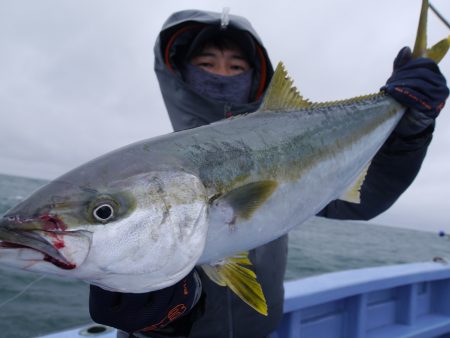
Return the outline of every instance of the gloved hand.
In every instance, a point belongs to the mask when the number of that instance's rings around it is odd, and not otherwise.
[[[174,320],[188,313],[195,305],[200,297],[201,291],[201,283],[197,273],[194,269],[189,275],[173,286],[160,290],[152,292],[139,294],[112,292],[104,290],[99,287],[91,285],[90,289],[89,308],[90,314],[93,320],[98,323],[114,327],[120,330],[130,333],[138,331],[151,331],[158,328],[162,328]]]
[[[411,136],[419,134],[432,125],[442,109],[449,94],[449,90],[446,84],[446,80],[440,71],[437,64],[433,60],[426,58],[418,58],[413,60],[411,51],[409,47],[404,47],[398,54],[394,62],[394,67],[392,75],[387,81],[386,85],[381,88],[398,102],[408,108],[405,114],[394,131],[403,136]]]

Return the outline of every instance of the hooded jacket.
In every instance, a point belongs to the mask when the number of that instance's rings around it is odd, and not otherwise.
[[[155,56],[155,70],[165,104],[167,108],[172,125],[175,131],[196,127],[238,114],[255,111],[259,106],[264,92],[273,73],[273,68],[266,51],[260,39],[248,20],[239,16],[230,15],[225,26],[220,13],[209,12],[194,10],[187,10],[172,14],[165,23],[154,48]],[[256,57],[253,63],[255,67],[252,90],[251,89],[253,99],[250,103],[242,104],[235,104],[228,102],[218,102],[208,98],[192,90],[183,80],[180,69],[185,59],[192,41],[197,34],[204,28],[211,25],[223,30],[230,29],[236,29],[248,33],[254,40],[256,51]]]
[[[255,111],[261,103],[261,99],[273,73],[273,69],[268,54],[255,30],[245,18],[237,16],[196,10],[188,10],[173,13],[164,24],[155,46],[155,70],[172,125],[175,131],[197,127],[234,115]],[[171,337],[260,338],[265,337],[275,330],[282,316],[284,291],[283,285],[287,256],[287,235],[279,239],[251,251],[250,257],[268,303],[268,316],[264,317],[245,304],[226,288],[216,285],[200,272],[203,286],[203,297],[196,310],[188,316],[174,322],[160,331],[145,335],[152,337]],[[254,61],[254,76],[252,88],[252,102],[245,104],[234,104],[227,102],[218,102],[201,95],[192,90],[183,80],[180,69],[190,45],[198,32],[208,25],[242,30],[251,35],[256,47],[256,57]],[[366,220],[376,216],[390,207],[412,182],[419,170],[431,138],[433,128],[429,128],[423,133],[407,138],[401,137],[394,132],[373,160],[361,192],[361,204],[353,204],[341,201],[333,201],[319,213],[319,216],[340,219]]]

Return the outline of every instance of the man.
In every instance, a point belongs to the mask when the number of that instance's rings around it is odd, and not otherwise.
[[[267,53],[260,39],[247,20],[237,16],[223,17],[218,13],[191,10],[174,13],[165,23],[155,45],[155,69],[167,109],[175,131],[197,127],[232,116],[255,111],[260,104],[274,71]],[[286,265],[287,249],[287,235],[250,252],[250,258],[267,300],[269,316],[265,317],[259,314],[244,303],[228,290],[213,283],[200,271],[195,270],[179,283],[166,289],[145,294],[123,294],[107,292],[95,286],[91,287],[90,310],[94,321],[113,326],[139,337],[240,337],[260,338],[267,337],[277,326],[282,316],[283,302],[283,279]],[[434,122],[448,95],[447,83],[435,63],[428,59],[411,60],[410,50],[406,48],[401,50],[394,63],[394,72],[383,89],[409,109],[395,130],[374,158],[362,188],[360,205],[334,200],[320,212],[319,216],[340,219],[353,219],[366,220],[376,216],[390,207],[412,182],[419,170],[432,137]],[[201,290],[201,298],[195,296]]]

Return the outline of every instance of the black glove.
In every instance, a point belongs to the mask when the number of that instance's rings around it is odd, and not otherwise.
[[[397,126],[395,131],[402,136],[412,136],[420,133],[429,127],[434,125],[434,121],[444,106],[445,102],[449,95],[449,90],[447,87],[445,78],[440,71],[438,66],[433,60],[426,58],[418,58],[413,60],[410,48],[404,47],[398,54],[394,62],[394,69],[392,74],[385,85],[380,89],[390,95],[398,102],[408,108],[404,116]]]
[[[104,290],[99,287],[91,285],[90,288],[89,309],[91,317],[95,322],[117,328],[118,329],[130,333],[137,331],[151,331],[165,326],[174,320],[188,313],[195,305],[200,297],[201,291],[201,282],[197,273],[194,269],[189,275],[173,286],[160,290],[152,292],[139,294],[112,292]]]

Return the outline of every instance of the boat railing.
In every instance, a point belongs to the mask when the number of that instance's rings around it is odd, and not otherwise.
[[[450,337],[450,265],[443,259],[435,259],[439,262],[406,264],[344,271],[309,277],[285,283],[285,293],[284,316],[277,331],[270,338],[378,338],[401,337]]]

